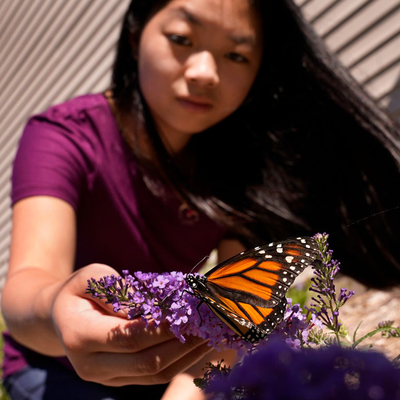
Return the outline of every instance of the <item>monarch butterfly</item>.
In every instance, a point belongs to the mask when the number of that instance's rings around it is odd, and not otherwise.
[[[256,342],[272,332],[283,318],[287,302],[285,294],[296,278],[306,267],[314,262],[318,253],[317,243],[313,238],[305,237],[298,237],[279,242],[265,244],[238,254],[213,268],[203,276],[198,277],[192,274],[187,274],[186,281],[196,296],[210,308],[212,312],[237,334],[249,342]]]

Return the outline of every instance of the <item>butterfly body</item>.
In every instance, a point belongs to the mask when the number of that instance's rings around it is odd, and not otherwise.
[[[245,340],[251,342],[256,342],[272,332],[283,319],[286,308],[286,299],[285,294],[296,278],[305,268],[314,262],[318,253],[316,241],[311,238],[301,237],[256,247],[241,253],[216,266],[201,277],[190,274],[186,276],[186,281],[193,291],[194,295],[207,305],[215,315]]]

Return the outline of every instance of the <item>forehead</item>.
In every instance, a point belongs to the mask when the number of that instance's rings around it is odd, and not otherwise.
[[[258,37],[261,33],[261,18],[256,8],[253,4],[251,0],[171,0],[158,12],[173,18],[181,18],[199,26],[205,25],[212,26],[233,32],[238,31],[244,33],[248,32],[257,33]]]

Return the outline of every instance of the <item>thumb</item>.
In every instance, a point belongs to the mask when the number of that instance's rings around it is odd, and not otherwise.
[[[124,282],[120,275],[116,270],[109,266],[104,264],[91,264],[78,271],[82,279],[77,279],[81,282],[84,278],[87,284],[84,293],[86,298],[90,298],[93,302],[93,306],[101,312],[106,312],[106,314],[117,316],[126,319],[128,315],[128,310],[127,303],[121,302],[119,294],[122,295],[121,291]]]

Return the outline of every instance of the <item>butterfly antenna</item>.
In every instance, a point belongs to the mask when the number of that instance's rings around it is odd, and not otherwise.
[[[207,259],[209,258],[208,254],[207,256],[205,256],[191,269],[190,273],[194,272],[192,271],[194,270],[202,263]]]
[[[195,269],[202,263],[207,259],[210,257],[208,256],[206,256],[201,260],[194,266],[190,272],[191,274],[194,269]],[[169,297],[174,293],[175,293],[177,289],[173,290],[165,297],[164,298],[161,302],[161,304]],[[191,294],[193,293],[186,291],[188,290],[184,290],[182,293],[181,298],[183,295],[183,294],[185,291]]]
[[[347,225],[346,224],[346,228],[352,226],[361,222],[385,213],[394,211],[400,209],[400,205],[395,207],[387,209],[362,218]]]

